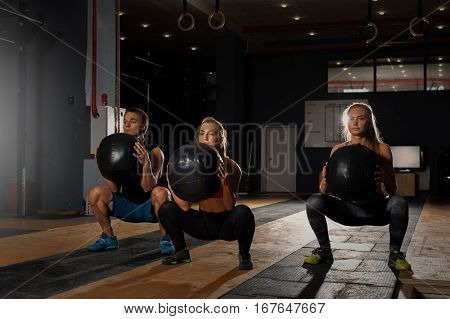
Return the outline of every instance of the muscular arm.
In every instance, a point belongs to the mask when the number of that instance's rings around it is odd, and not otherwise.
[[[161,176],[162,172],[162,165],[164,161],[164,156],[162,152],[159,148],[154,148],[149,155],[149,160],[144,162],[142,170],[141,183],[140,185],[145,192],[149,192],[156,186],[158,181]]]

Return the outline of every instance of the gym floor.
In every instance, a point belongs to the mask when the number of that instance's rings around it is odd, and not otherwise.
[[[399,287],[401,283],[387,266],[389,234],[388,227],[346,227],[330,222],[329,227],[335,260],[331,267],[309,268],[303,265],[303,259],[317,244],[306,217],[304,200],[282,196],[242,196],[239,201],[248,205],[253,209],[257,225],[252,251],[255,267],[252,271],[241,271],[237,269],[236,243],[220,241],[207,242],[189,238],[188,242],[193,258],[193,263],[174,266],[165,266],[160,263],[161,256],[158,251],[159,235],[155,224],[128,224],[115,219],[113,224],[122,245],[119,250],[100,253],[87,252],[85,246],[98,236],[99,228],[91,215],[54,220],[10,218],[2,219],[0,246],[2,253],[0,257],[0,295],[7,298],[362,298],[398,298],[407,297]],[[436,280],[440,282],[439,288],[414,296],[418,298],[444,298],[448,288],[443,284],[450,281],[450,260],[447,256],[450,251],[450,236],[448,232],[450,225],[450,201],[437,200],[421,197],[410,200],[410,220],[406,237],[402,247],[413,267],[413,272],[404,275],[406,279]]]

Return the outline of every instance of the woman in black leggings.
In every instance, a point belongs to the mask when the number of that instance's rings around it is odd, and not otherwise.
[[[191,258],[184,237],[184,232],[196,238],[207,240],[215,240],[219,239],[229,241],[237,240],[239,245],[239,269],[247,270],[253,268],[251,257],[249,252],[255,229],[255,223],[253,214],[249,207],[242,205],[235,206],[241,174],[240,166],[226,155],[227,139],[226,131],[221,123],[210,116],[203,120],[198,133],[198,142],[217,147],[224,163],[220,165],[218,175],[221,181],[221,188],[218,193],[207,199],[200,202],[198,211],[191,208],[192,203],[183,200],[176,196],[169,185],[174,201],[168,201],[159,208],[159,219],[164,228],[171,238],[175,248],[175,253],[163,259],[162,264],[169,265],[190,262]]]
[[[325,216],[338,223],[349,226],[356,226],[369,225],[380,226],[389,224],[390,238],[390,252],[388,264],[394,270],[410,270],[412,266],[405,260],[405,255],[400,250],[408,223],[408,204],[406,200],[395,194],[397,186],[392,161],[392,154],[388,145],[382,142],[371,107],[363,103],[354,103],[343,112],[344,132],[346,142],[333,147],[331,154],[341,147],[358,143],[371,149],[379,155],[379,162],[375,176],[378,187],[377,193],[370,198],[362,201],[345,201],[327,193],[326,163],[322,171],[322,181],[320,185],[320,193],[312,195],[308,200],[306,205],[308,219],[321,247],[314,250],[311,256],[304,259],[305,263],[314,264],[333,261],[329,236]]]

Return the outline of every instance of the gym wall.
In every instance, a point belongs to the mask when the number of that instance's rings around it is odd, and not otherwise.
[[[27,8],[26,14],[44,22],[43,28],[61,39],[63,43],[36,25],[13,16],[2,19],[2,23],[7,23],[8,35],[16,44],[0,43],[1,49],[0,97],[2,114],[1,119],[0,136],[2,150],[0,185],[0,216],[13,214],[24,215],[37,210],[81,210],[83,161],[89,154],[89,109],[85,106],[84,87],[85,58],[72,49],[85,53],[86,43],[87,7],[85,1],[71,0],[62,1],[42,0],[24,1],[6,1],[13,8]],[[73,103],[69,101],[69,97],[73,97]]]

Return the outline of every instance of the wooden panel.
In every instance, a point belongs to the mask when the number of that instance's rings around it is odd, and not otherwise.
[[[450,294],[450,282],[448,281],[429,280],[417,279],[407,279],[399,278],[400,289],[403,293],[403,297],[409,299],[418,297],[417,295],[418,293],[425,294],[434,294],[441,295],[445,296]]]
[[[402,196],[415,196],[415,173],[396,173],[395,176],[396,176],[397,184],[397,193],[395,194]]]

